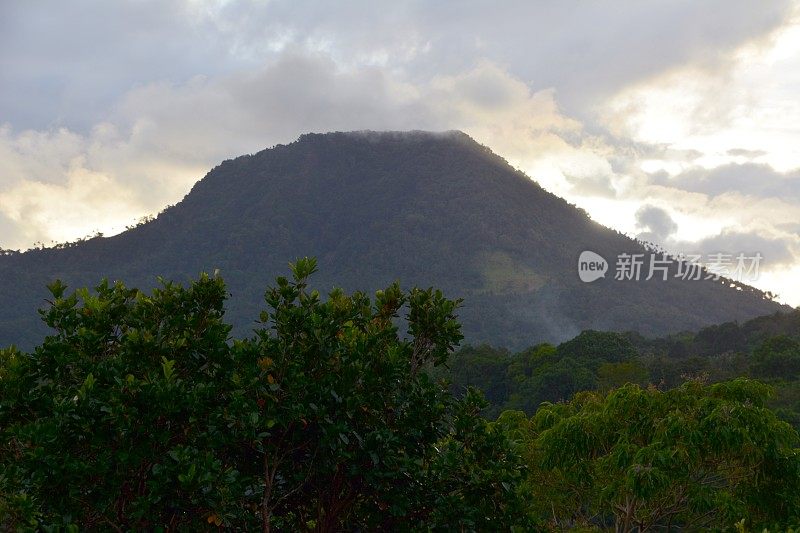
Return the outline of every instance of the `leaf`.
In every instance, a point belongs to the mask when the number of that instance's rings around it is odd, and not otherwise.
[[[162,356],[162,369],[164,377],[167,381],[171,381],[173,377],[174,373],[175,360],[168,360],[167,358]]]

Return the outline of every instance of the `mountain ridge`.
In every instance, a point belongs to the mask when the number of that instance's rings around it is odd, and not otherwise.
[[[646,253],[644,245],[591,220],[588,214],[542,188],[535,181],[462,132],[359,132],[306,133],[293,142],[221,162],[196,183],[181,202],[164,210],[157,218],[113,237],[93,239],[68,248],[35,250],[0,258],[0,274],[9,281],[0,288],[0,343],[30,344],[43,334],[33,310],[46,296],[44,285],[57,276],[72,286],[94,286],[103,276],[145,288],[153,286],[156,275],[181,282],[204,271],[220,270],[232,293],[228,315],[237,328],[247,330],[259,313],[264,286],[286,271],[287,262],[301,256],[317,256],[321,268],[313,283],[322,290],[339,284],[348,290],[374,290],[398,279],[405,285],[438,286],[449,295],[466,298],[461,314],[468,342],[486,342],[516,348],[542,340],[556,342],[573,336],[583,329],[637,330],[645,334],[663,334],[772,313],[783,308],[752,288],[736,291],[714,281],[618,282],[606,278],[582,284],[576,272],[579,252],[590,249],[609,259],[618,253]]]

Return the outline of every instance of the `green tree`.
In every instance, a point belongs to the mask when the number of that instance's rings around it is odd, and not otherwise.
[[[516,412],[503,413],[497,424],[522,447],[530,468],[529,480],[523,488],[535,514],[552,528],[568,528],[582,526],[614,527],[618,531],[643,531],[669,527],[727,529],[743,519],[749,528],[793,525],[800,516],[800,438],[795,430],[764,406],[769,394],[768,387],[757,382],[739,379],[708,386],[695,381],[665,392],[628,385],[608,393],[581,393],[568,403],[544,405],[531,420]]]
[[[203,276],[186,289],[168,282],[148,296],[136,290],[103,282],[93,295],[83,289],[67,296],[65,286],[58,281],[51,285],[52,303],[42,314],[46,324],[56,330],[33,353],[23,354],[13,348],[2,351],[0,380],[0,490],[11,504],[5,510],[7,521],[44,527],[77,524],[86,529],[147,529],[157,526],[198,528],[217,515],[236,514],[240,477],[232,459],[223,453],[227,429],[223,414],[228,391],[218,386],[231,372],[234,364],[226,342],[229,327],[222,322],[225,289],[222,280]]]
[[[599,366],[597,371],[598,383],[598,389],[606,391],[628,384],[636,384],[644,386],[648,384],[649,374],[646,368],[637,361],[626,361],[615,363],[604,363]]]
[[[793,380],[800,377],[800,342],[786,335],[779,335],[765,340],[753,351],[754,360],[751,369],[754,375],[759,377],[785,379]]]
[[[442,377],[450,380],[450,390],[457,396],[463,396],[469,387],[475,387],[480,388],[489,403],[489,409],[483,414],[489,418],[495,418],[499,413],[501,408],[508,399],[511,386],[508,370],[509,363],[512,359],[508,351],[503,349],[496,349],[487,345],[475,346],[466,346],[458,350],[449,369],[432,369],[432,376]]]
[[[563,359],[541,361],[538,367],[534,369],[531,377],[517,382],[506,408],[523,410],[527,413],[534,413],[542,402],[568,400],[577,392],[596,388],[597,382],[593,371],[583,362],[568,357]]]
[[[324,303],[316,291],[308,291],[306,279],[315,269],[314,261],[300,261],[294,266],[293,279],[279,278],[277,286],[267,291],[266,298],[269,310],[263,313],[256,337],[233,346],[242,369],[238,378],[247,392],[234,403],[234,428],[253,457],[249,474],[259,480],[257,503],[265,528],[273,524],[292,529],[310,527],[326,530],[335,529],[369,498],[377,510],[387,510],[382,517],[406,517],[415,503],[406,497],[398,501],[392,498],[398,487],[419,482],[414,461],[420,459],[418,454],[447,434],[448,391],[432,382],[420,369],[426,364],[441,364],[461,335],[453,314],[457,302],[446,300],[439,292],[415,290],[405,296],[396,285],[377,293],[374,305],[361,292],[349,297],[335,290]],[[393,320],[407,300],[410,341],[400,341]]]
[[[586,330],[574,338],[559,345],[557,349],[557,355],[561,358],[569,357],[586,363],[595,368],[606,361],[613,363],[627,361],[638,356],[638,352],[631,342],[625,335],[613,332]]]
[[[520,352],[509,359],[510,363],[508,368],[508,372],[511,379],[517,381],[530,377],[533,373],[543,362],[556,360],[556,347],[548,343],[541,343]]]
[[[519,518],[513,510],[522,469],[504,437],[477,414],[486,405],[472,392],[455,401],[444,382],[435,381],[421,368],[444,364],[461,336],[455,313],[458,303],[431,289],[402,292],[396,284],[370,297],[335,290],[324,300],[306,285],[317,264],[305,258],[292,265],[292,279],[281,278],[265,292],[267,307],[252,338],[229,340],[230,327],[222,321],[226,291],[222,280],[203,276],[187,288],[168,283],[150,294],[103,282],[94,295],[83,289],[69,296],[61,283],[52,284],[53,302],[42,314],[54,332],[31,354],[5,349],[0,360],[0,524],[26,529],[151,530],[159,528],[197,530],[221,525],[245,530],[434,529],[480,529],[508,527]],[[403,335],[397,330],[401,312],[407,327]]]

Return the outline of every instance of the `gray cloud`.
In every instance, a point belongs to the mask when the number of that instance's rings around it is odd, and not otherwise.
[[[797,261],[797,251],[798,239],[794,237],[775,238],[767,237],[753,232],[726,230],[719,234],[694,243],[686,243],[676,242],[670,243],[670,249],[681,252],[701,254],[705,256],[718,253],[728,254],[735,257],[739,254],[750,256],[760,253],[764,258],[761,266],[768,269],[783,266],[791,265]]]
[[[73,2],[29,2],[12,0],[0,3],[0,88],[0,120],[10,122],[20,129],[65,126],[83,133],[104,117],[109,107],[134,86],[158,80],[179,83],[197,74],[216,75],[243,65],[224,44],[221,33],[191,9],[191,3],[175,0],[152,0],[109,2],[94,0],[77,0]]]
[[[643,205],[636,213],[636,225],[641,231],[637,236],[638,239],[649,242],[658,243],[662,243],[666,241],[677,231],[678,227],[667,211],[656,206],[650,205]]]
[[[265,7],[257,19],[282,21],[294,29],[297,40],[308,39],[333,43],[332,48],[345,59],[364,54],[364,50],[389,52],[389,63],[406,62],[417,76],[430,76],[442,73],[452,74],[471,67],[476,58],[485,58],[503,65],[535,88],[557,87],[562,101],[571,114],[586,111],[581,105],[608,95],[629,84],[680,65],[692,64],[707,68],[721,68],[728,62],[730,53],[746,41],[762,38],[781,24],[790,12],[791,2],[782,1],[757,6],[747,1],[716,0],[700,4],[686,0],[642,3],[630,0],[608,3],[536,2],[505,2],[501,4],[439,2],[434,5],[421,1],[387,7],[382,3],[349,2],[343,5],[317,2],[286,10],[286,3],[279,3],[274,10]]]
[[[729,149],[727,152],[728,155],[736,157],[744,157],[749,159],[753,159],[767,155],[767,152],[763,150],[752,150],[740,148],[735,148],[733,149]]]
[[[706,194],[712,197],[733,192],[738,192],[745,195],[789,199],[798,199],[800,195],[800,169],[783,173],[777,171],[767,164],[749,163],[739,164],[731,163],[710,169],[698,167],[690,169],[672,178],[656,177],[658,183],[688,191]]]
[[[760,253],[764,259],[761,266],[768,269],[789,266],[797,262],[800,249],[800,235],[783,231],[766,233],[762,230],[754,230],[731,228],[725,228],[718,233],[692,242],[681,240],[676,237],[679,226],[665,209],[652,205],[643,205],[635,214],[637,228],[641,231],[637,235],[637,239],[659,245],[674,254],[697,254],[707,258],[710,254],[727,254],[735,257],[739,254],[750,256]]]
[[[582,118],[590,114],[589,105],[629,84],[680,65],[692,64],[713,69],[724,68],[732,51],[745,42],[764,38],[785,20],[792,4],[784,0],[767,3],[721,0],[700,3],[683,1],[593,3],[507,2],[502,4],[447,2],[384,3],[353,0],[345,3],[237,0],[210,4],[175,0],[120,1],[84,0],[46,3],[14,1],[0,3],[0,117],[20,128],[40,128],[55,124],[85,132],[123,94],[135,86],[160,81],[183,83],[197,75],[213,77],[258,68],[287,48],[323,52],[343,67],[374,65],[399,73],[413,83],[469,70],[483,59],[499,64],[535,90],[556,87],[565,110]],[[484,99],[498,96],[483,92]]]

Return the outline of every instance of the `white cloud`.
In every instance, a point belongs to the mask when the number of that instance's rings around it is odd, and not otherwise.
[[[741,161],[743,148],[761,162],[783,172],[800,167],[800,153],[796,148],[800,140],[800,130],[793,125],[800,123],[800,110],[795,103],[800,88],[800,7],[794,13],[780,29],[769,35],[769,39],[744,45],[731,55],[729,68],[723,71],[702,69],[692,65],[671,69],[623,89],[604,105],[600,112],[602,119],[615,134],[642,142],[667,145],[675,149],[691,148],[703,154],[696,162],[706,167]]]

